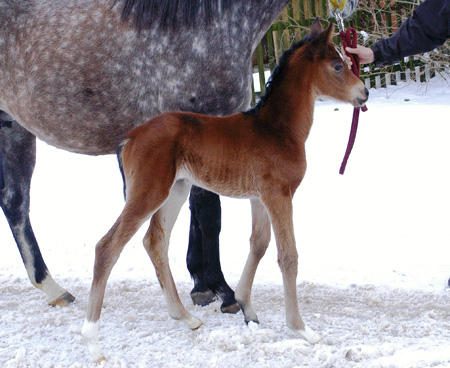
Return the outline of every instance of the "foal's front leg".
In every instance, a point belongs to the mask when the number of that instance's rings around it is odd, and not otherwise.
[[[178,216],[179,212],[189,193],[190,184],[182,180],[180,180],[173,185],[168,198],[165,204],[153,215],[149,229],[144,238],[144,246],[150,257],[153,263],[169,309],[169,314],[173,319],[180,320],[187,324],[190,329],[197,329],[202,325],[202,321],[188,312],[184,307],[180,300],[169,265],[168,251],[171,232]]]
[[[286,319],[288,327],[310,343],[316,343],[320,341],[321,337],[307,326],[306,326],[301,317],[299,311],[298,304],[296,283],[298,268],[298,255],[295,242],[293,221],[292,202],[292,198],[285,196],[277,196],[270,192],[263,200],[270,215],[276,240],[278,255],[278,261],[282,274],[283,279]]]

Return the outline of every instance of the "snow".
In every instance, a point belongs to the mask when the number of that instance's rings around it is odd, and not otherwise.
[[[220,301],[205,307],[192,306],[189,295],[192,284],[185,265],[189,219],[188,205],[184,206],[173,233],[170,251],[171,268],[182,300],[188,310],[205,322],[198,330],[191,331],[185,325],[170,318],[152,265],[141,244],[145,225],[126,247],[109,280],[99,327],[99,337],[107,360],[103,367],[443,367],[450,367],[450,295],[446,287],[450,272],[450,193],[450,172],[448,165],[450,154],[450,89],[446,81],[437,78],[426,84],[409,84],[371,91],[367,112],[361,114],[358,136],[344,176],[338,174],[350,128],[352,107],[331,101],[317,102],[313,127],[307,143],[308,171],[294,198],[296,237],[300,257],[298,287],[301,314],[308,326],[323,337],[317,345],[309,345],[286,327],[281,276],[276,261],[276,246],[271,244],[256,274],[252,298],[260,323],[247,326],[242,315],[225,315],[220,312]],[[122,185],[115,157],[87,157],[61,151],[38,142],[38,161],[32,183],[32,222],[41,250],[54,278],[78,298],[73,305],[63,308],[47,306],[45,295],[31,286],[5,219],[0,218],[0,230],[3,255],[0,259],[0,366],[8,368],[23,367],[95,367],[80,337],[91,281],[95,244],[113,223],[123,206]],[[232,287],[236,286],[247,256],[250,231],[250,207],[248,201],[222,198],[223,226],[221,236],[221,260],[225,276]]]

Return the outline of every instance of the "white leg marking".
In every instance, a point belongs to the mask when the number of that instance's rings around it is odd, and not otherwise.
[[[102,352],[98,339],[98,322],[91,322],[85,319],[82,330],[82,335],[84,344],[86,345],[89,351],[94,362],[100,362],[106,359],[105,358]]]
[[[35,269],[33,265],[34,257],[31,253],[29,247],[24,245],[28,244],[27,239],[24,232],[25,230],[22,225],[14,227],[14,232],[17,239],[18,244],[21,244],[21,252],[28,275],[33,285],[38,288],[42,290],[46,295],[49,303],[55,300],[67,292],[67,290],[58,285],[52,278],[48,273],[47,277],[40,283],[42,284],[37,284],[35,278]]]
[[[293,331],[300,335],[303,339],[312,344],[314,344],[318,343],[322,339],[320,335],[318,334],[306,325],[305,324],[304,330],[295,330]]]
[[[52,302],[63,295],[63,294],[67,293],[67,290],[58,285],[51,277],[49,274],[42,282],[39,288],[46,293],[47,297],[49,303]]]
[[[183,322],[185,322],[191,330],[195,330],[199,328],[203,323],[200,319],[192,315],[188,316],[190,317],[184,319]]]

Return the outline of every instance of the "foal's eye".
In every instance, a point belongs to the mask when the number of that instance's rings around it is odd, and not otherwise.
[[[334,67],[335,71],[338,72],[342,71],[343,67],[343,65],[339,63],[340,64],[336,64]]]

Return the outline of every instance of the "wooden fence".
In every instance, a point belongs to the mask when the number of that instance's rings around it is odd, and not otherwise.
[[[259,75],[259,87],[254,94],[254,102],[260,92],[263,92],[266,81],[266,76],[273,70],[280,55],[295,41],[302,38],[308,31],[310,26],[316,17],[319,17],[323,24],[336,21],[328,11],[328,0],[292,0],[284,10],[279,19],[272,25],[255,51],[254,60],[255,70]],[[369,47],[382,37],[388,37],[394,33],[405,19],[411,15],[414,8],[424,0],[405,0],[389,1],[359,0],[357,9],[350,19],[345,19],[345,28],[352,26],[358,31],[358,43]],[[364,67],[361,71],[361,77],[364,81],[367,88],[375,87],[377,88],[407,80],[426,81],[437,73],[445,73],[450,74],[450,47],[448,41],[443,47],[426,54],[408,58],[395,65],[376,69],[371,65]],[[335,43],[340,45],[340,40],[336,32]]]

